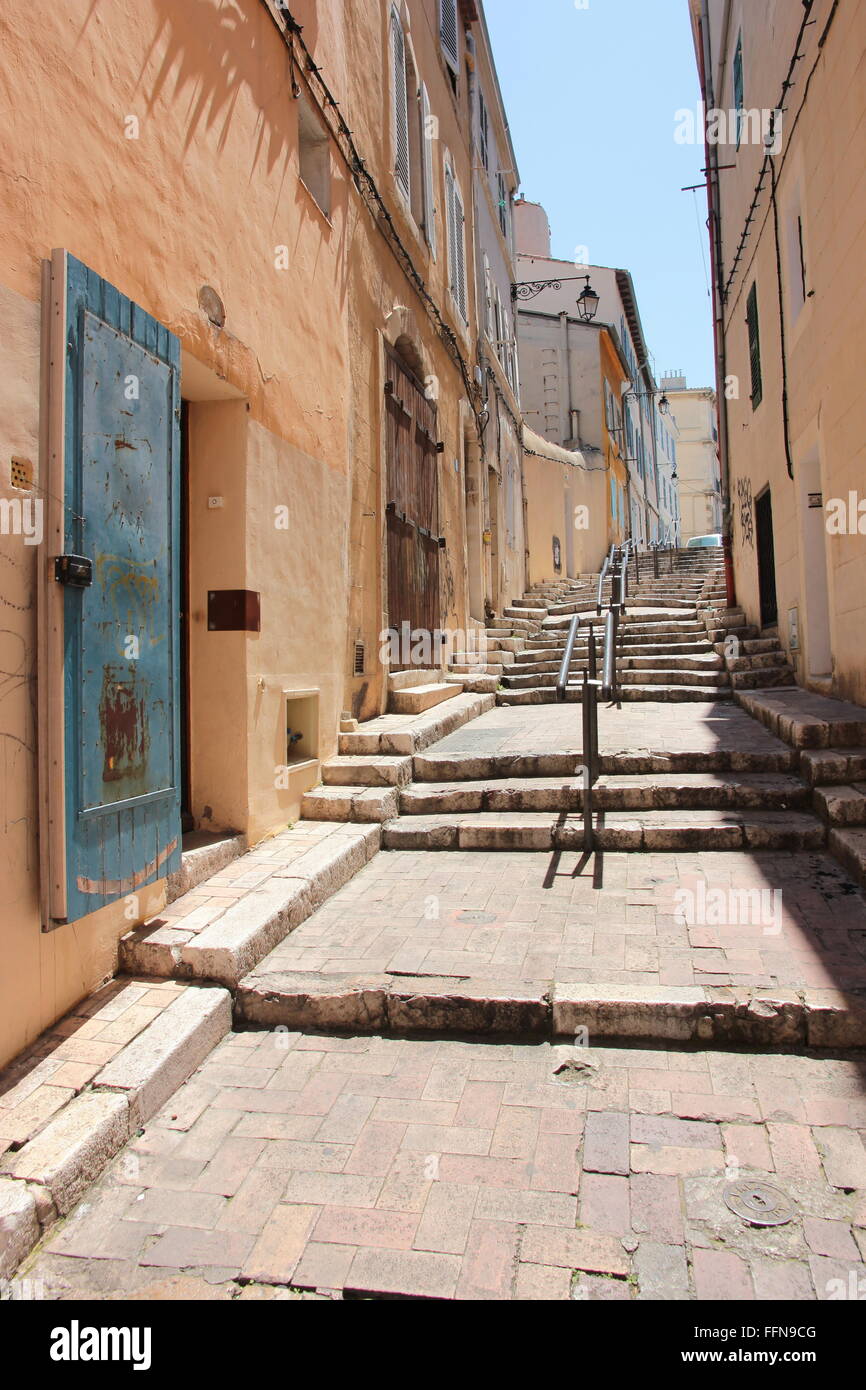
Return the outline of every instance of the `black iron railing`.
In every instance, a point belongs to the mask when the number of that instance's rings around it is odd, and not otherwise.
[[[583,736],[582,749],[582,806],[584,826],[584,851],[589,854],[595,847],[593,791],[598,779],[600,763],[598,727],[598,701],[600,692],[605,700],[616,701],[619,697],[617,671],[617,654],[620,618],[625,614],[628,596],[628,575],[632,549],[631,541],[622,546],[613,546],[605,560],[599,580],[597,599],[597,617],[601,616],[606,606],[602,680],[598,680],[598,659],[595,626],[593,619],[586,619],[588,630],[587,667],[582,673],[581,695]],[[556,688],[558,701],[566,699],[574,650],[583,615],[575,613],[570,624]],[[610,602],[605,606],[603,591],[605,582],[609,577],[611,584]]]

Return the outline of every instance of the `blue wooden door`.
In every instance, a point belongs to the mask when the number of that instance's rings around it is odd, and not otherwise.
[[[160,878],[180,862],[179,572],[180,444],[179,341],[167,329],[82,264],[67,255],[64,451],[65,551],[92,561],[92,583],[85,587],[67,586],[64,593],[64,751],[65,765],[66,921],[73,921]]]

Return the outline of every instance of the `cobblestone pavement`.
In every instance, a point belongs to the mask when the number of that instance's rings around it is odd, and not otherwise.
[[[648,702],[599,707],[599,745],[601,753],[635,753],[660,754],[685,752],[788,753],[787,747],[741,709],[723,701],[672,706],[664,703]],[[428,752],[443,756],[460,753],[491,755],[504,754],[556,753],[581,750],[581,712],[572,705],[553,705],[496,707],[435,744]]]
[[[266,958],[256,971],[457,976],[499,984],[533,981],[622,985],[698,985],[824,990],[866,987],[866,899],[835,861],[825,854],[755,853],[604,854],[600,892],[596,859],[574,876],[581,859],[576,852],[416,852],[381,853]],[[695,920],[722,923],[696,926]]]
[[[231,1034],[133,1142],[17,1276],[44,1297],[267,1298],[305,1290],[334,1295],[474,1299],[632,1300],[839,1299],[866,1296],[866,1101],[858,1058],[515,1044],[302,1035],[277,1032]],[[795,1205],[789,1224],[763,1228],[746,1224],[724,1206],[723,1188],[738,1177],[769,1180]]]

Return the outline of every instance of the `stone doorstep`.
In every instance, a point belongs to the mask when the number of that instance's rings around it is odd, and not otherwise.
[[[95,1076],[90,1087],[71,1099],[36,1135],[16,1151],[7,1152],[0,1165],[0,1276],[8,1277],[55,1219],[68,1213],[107,1164],[141,1126],[155,1114],[168,1098],[188,1079],[214,1047],[232,1029],[231,1000],[227,991],[218,988],[190,986]]]
[[[192,847],[183,849],[180,869],[167,877],[166,896],[167,904],[176,900],[244,854],[248,847],[246,836],[241,834],[211,834],[197,833],[189,838]]]
[[[489,981],[457,978],[379,975],[331,975],[279,971],[254,973],[241,982],[235,997],[235,1019],[262,1026],[318,1031],[335,1030],[365,1033],[448,1033],[560,1039],[587,1035],[590,1043],[599,1038],[637,1040],[649,1044],[665,1042],[697,1042],[722,1047],[734,1045],[851,1048],[866,1044],[866,997],[830,991],[742,990],[704,987],[616,986],[561,984],[551,981],[509,983],[500,989]]]
[[[636,852],[783,850],[824,849],[827,828],[812,816],[801,812],[735,812],[695,811],[685,812],[650,811],[609,813],[595,831],[597,848],[603,851]],[[450,850],[521,851],[579,850],[584,842],[582,816],[535,812],[481,812],[472,814],[407,815],[389,822],[383,829],[383,848],[391,850]]]

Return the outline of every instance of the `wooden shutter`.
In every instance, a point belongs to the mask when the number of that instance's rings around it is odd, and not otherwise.
[[[52,269],[55,336],[52,388],[58,402],[51,446],[59,473],[52,491],[51,534],[62,553],[86,557],[93,567],[85,587],[51,583],[44,602],[47,707],[43,728],[53,753],[45,791],[43,853],[45,925],[73,922],[179,868],[181,856],[179,670],[180,620],[180,347],[179,338],[66,252],[55,252]]]
[[[410,164],[405,39],[397,14],[392,12],[391,23],[393,60],[394,140],[395,177],[406,198],[410,198]]]
[[[435,257],[436,247],[434,193],[433,141],[430,103],[426,87],[422,84],[421,88],[422,158],[423,192],[423,223],[426,241]]]
[[[440,36],[443,53],[450,67],[457,73],[459,69],[458,15],[457,6],[457,0],[440,0]]]
[[[479,90],[479,145],[481,162],[485,170],[489,170],[489,119],[487,107],[482,93]]]
[[[453,203],[455,254],[455,275],[456,281],[455,296],[459,310],[464,321],[468,322],[465,253],[464,208],[460,193],[455,182],[453,189]]]
[[[450,166],[446,164],[445,173],[446,207],[446,218],[448,249],[449,286],[455,298],[457,294],[456,281],[457,251],[456,246],[454,204],[454,176]]]
[[[754,282],[749,294],[747,304],[747,320],[751,375],[751,402],[755,410],[761,402],[763,393],[757,294],[757,286]]]

